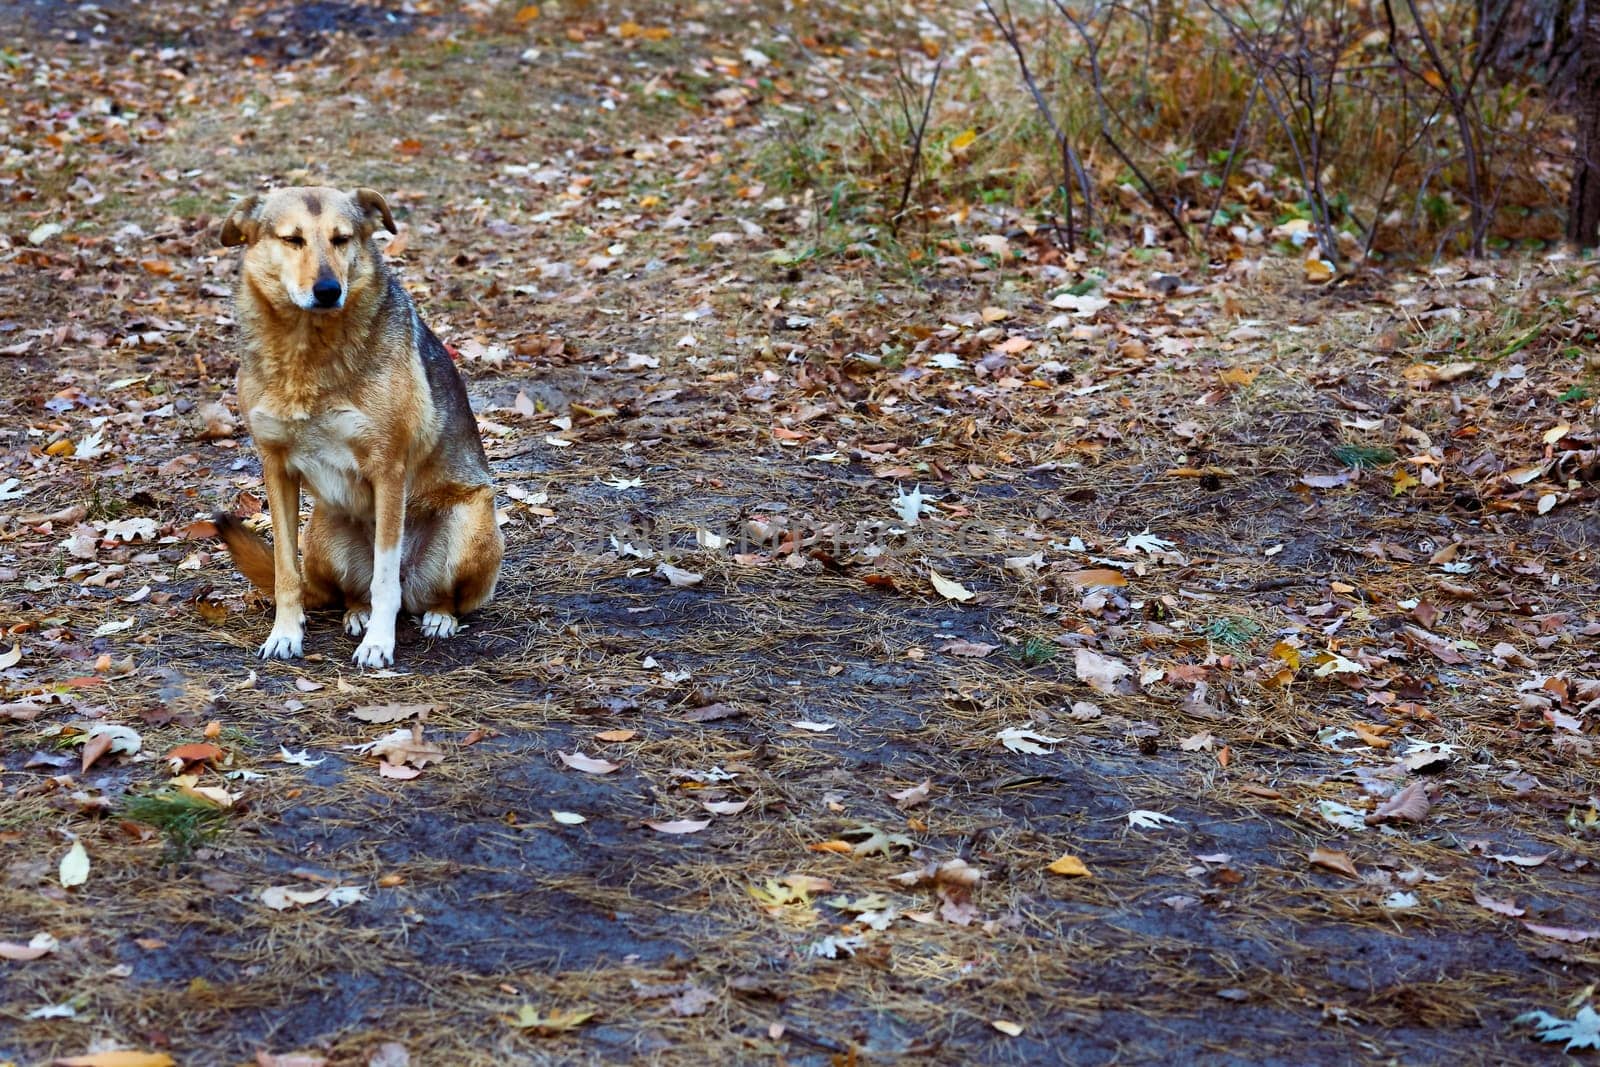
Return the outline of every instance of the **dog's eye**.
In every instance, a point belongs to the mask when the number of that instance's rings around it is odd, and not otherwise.
[[[297,248],[304,247],[305,241],[303,237],[296,235],[280,235],[280,239],[290,246]]]
[[[351,239],[349,235],[340,234],[332,237],[331,242],[334,246],[339,247],[348,244]]]

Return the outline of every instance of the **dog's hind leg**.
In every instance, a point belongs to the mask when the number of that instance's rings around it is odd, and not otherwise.
[[[459,630],[459,617],[485,604],[493,596],[505,544],[495,521],[493,490],[487,487],[435,517],[424,541],[416,544],[406,554],[413,561],[404,578],[404,603],[407,610],[421,615],[421,630],[427,637],[453,637]]]
[[[361,636],[370,618],[369,597],[372,557],[371,541],[365,529],[319,505],[313,511],[306,534],[305,555],[305,579],[308,601],[315,599],[317,606],[331,607],[344,604],[343,627],[352,636]]]

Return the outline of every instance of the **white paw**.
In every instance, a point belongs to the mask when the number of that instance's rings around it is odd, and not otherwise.
[[[370,621],[370,611],[366,609],[352,609],[345,613],[343,623],[345,632],[352,637],[360,637],[366,630]]]
[[[431,638],[451,638],[459,632],[460,625],[456,617],[446,612],[425,612],[421,619],[421,630],[424,635]]]
[[[358,647],[353,656],[353,660],[357,665],[368,668],[377,668],[390,666],[394,663],[393,655],[394,641],[392,636],[385,640],[377,637],[369,631],[366,637]]]
[[[276,627],[258,652],[262,659],[288,659],[301,657],[303,648],[303,630],[298,628],[280,632]]]

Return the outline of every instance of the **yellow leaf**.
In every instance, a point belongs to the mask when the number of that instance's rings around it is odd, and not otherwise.
[[[930,582],[937,593],[947,599],[959,602],[965,602],[973,599],[976,594],[966,588],[959,583],[946,578],[930,567],[928,571]]]
[[[541,14],[540,6],[535,5],[528,5],[518,10],[515,16],[515,23],[522,24],[539,18]]]
[[[45,454],[56,457],[71,456],[75,453],[76,447],[70,439],[63,438],[50,445],[44,450]]]
[[[1570,432],[1571,428],[1570,424],[1564,422],[1548,430],[1542,435],[1542,439],[1546,445],[1554,445]]]
[[[53,1067],[174,1067],[175,1063],[172,1057],[164,1053],[141,1052],[132,1050],[118,1050],[57,1059],[53,1061]]]
[[[1299,649],[1286,642],[1279,642],[1272,650],[1272,655],[1286,664],[1292,669],[1298,669],[1301,661]]]
[[[1330,281],[1334,275],[1334,271],[1332,263],[1320,257],[1313,256],[1304,260],[1304,274],[1306,282],[1315,283],[1324,283]]]
[[[1403,469],[1399,469],[1394,474],[1392,495],[1397,496],[1402,495],[1409,490],[1420,484],[1419,480],[1411,475]]]
[[[549,1015],[543,1015],[530,1004],[525,1004],[520,1007],[517,1018],[505,1020],[512,1026],[524,1030],[547,1035],[574,1029],[594,1016],[594,1010],[562,1009],[553,1010]]]
[[[1064,876],[1075,877],[1089,877],[1091,873],[1079,858],[1070,854],[1065,854],[1049,865],[1047,869],[1052,873]]]
[[[977,137],[977,131],[971,127],[959,133],[949,144],[950,151],[958,153],[962,152],[974,143]]]

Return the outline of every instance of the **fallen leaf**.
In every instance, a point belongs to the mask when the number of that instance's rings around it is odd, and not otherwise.
[[[683,993],[668,1000],[668,1006],[674,1015],[682,1017],[696,1016],[702,1014],[719,999],[716,995],[703,987],[696,985],[692,985]]]
[[[990,1022],[994,1029],[1011,1037],[1021,1036],[1025,1028],[1020,1024],[1009,1020],[997,1019]]]
[[[1525,929],[1539,936],[1555,940],[1577,943],[1593,940],[1600,940],[1600,929],[1580,929],[1547,925],[1524,921],[1522,924]]]
[[[586,817],[580,814],[572,812],[552,810],[550,814],[553,820],[559,824],[564,825],[580,825],[587,821]]]
[[[1063,580],[1074,588],[1081,589],[1104,587],[1120,587],[1128,584],[1126,575],[1121,571],[1109,568],[1077,570],[1061,576]]]
[[[702,723],[740,716],[744,714],[743,710],[734,705],[718,702],[688,711],[679,717],[682,721]]]
[[[1514,902],[1509,900],[1505,901],[1497,900],[1475,888],[1473,894],[1475,902],[1485,909],[1498,914],[1510,917],[1520,917],[1526,913],[1526,909],[1516,906]]]
[[[976,594],[966,588],[959,583],[946,578],[929,566],[928,571],[929,579],[935,591],[941,596],[948,600],[959,602],[964,602],[974,599]]]
[[[1431,805],[1425,784],[1421,782],[1414,782],[1392,796],[1364,818],[1367,825],[1376,825],[1388,822],[1404,822],[1421,823],[1426,817]]]
[[[931,787],[931,779],[926,779],[920,783],[902,791],[889,793],[889,797],[897,802],[897,806],[903,809],[909,808],[925,802],[929,799]]]
[[[0,941],[0,959],[19,961],[31,961],[53,952],[59,947],[59,942],[54,936],[46,932],[42,932],[33,936],[26,945],[7,941]]]
[[[1129,693],[1134,689],[1130,679],[1134,672],[1129,665],[1112,657],[1102,655],[1089,649],[1080,648],[1075,650],[1075,669],[1077,678],[1098,692],[1110,695]]]
[[[720,815],[732,815],[740,813],[750,805],[750,799],[736,801],[702,801],[702,807],[713,814]]]
[[[1319,866],[1350,878],[1354,879],[1359,877],[1358,871],[1346,853],[1319,847],[1312,850],[1308,858],[1313,865]]]
[[[1083,862],[1076,856],[1069,854],[1064,854],[1045,868],[1050,872],[1058,875],[1072,877],[1083,877],[1090,876],[1090,872]]]
[[[941,651],[945,654],[968,658],[985,658],[999,646],[991,644],[973,642],[962,639],[958,639],[944,646]]]
[[[505,1019],[509,1025],[522,1030],[543,1035],[552,1035],[574,1029],[590,1019],[596,1014],[594,1010],[570,1009],[555,1009],[547,1015],[542,1014],[531,1005],[525,1004],[520,1007],[517,1017]]]
[[[996,737],[1009,751],[1025,754],[1049,754],[1054,750],[1042,746],[1060,744],[1065,738],[1050,737],[1022,727],[1009,727],[999,732]]]
[[[69,888],[78,886],[86,883],[90,870],[90,859],[81,840],[75,840],[59,864],[58,876],[61,886]]]
[[[218,745],[207,742],[178,745],[166,754],[165,759],[180,768],[192,763],[210,762],[221,758],[224,752]]]
[[[685,819],[670,821],[645,821],[645,825],[661,833],[677,835],[696,833],[705,830],[710,824],[710,820],[698,820]]]
[[[671,586],[681,588],[694,586],[703,581],[705,575],[689,571],[664,562],[658,564],[654,573],[658,577],[666,579]]]
[[[1586,1004],[1577,1011],[1573,1020],[1562,1019],[1543,1011],[1528,1012],[1516,1017],[1512,1022],[1524,1025],[1531,1024],[1535,1026],[1538,1039],[1543,1042],[1566,1042],[1565,1051],[1584,1048],[1600,1049],[1600,1015],[1592,1005]]]
[[[620,765],[614,763],[607,760],[586,756],[581,751],[570,755],[563,751],[558,751],[557,755],[566,766],[586,773],[598,775],[611,773],[620,769]]]
[[[176,1060],[165,1053],[142,1052],[131,1050],[117,1050],[56,1059],[52,1061],[53,1067],[175,1067]]]
[[[372,724],[386,724],[403,720],[415,716],[424,717],[430,712],[437,709],[437,705],[429,704],[387,704],[354,708],[350,714],[356,719]]]
[[[631,729],[618,729],[599,732],[594,735],[597,740],[616,743],[629,741],[637,737],[638,731]]]

